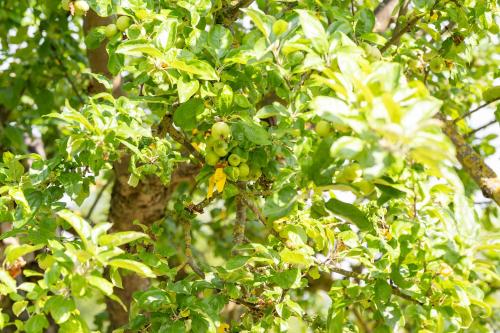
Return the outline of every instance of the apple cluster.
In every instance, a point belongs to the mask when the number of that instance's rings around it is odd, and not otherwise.
[[[251,167],[247,164],[248,158],[248,152],[236,147],[230,150],[229,145],[231,130],[228,124],[224,122],[215,122],[211,129],[211,134],[206,138],[205,159],[206,163],[211,166],[224,166],[224,172],[230,180],[235,181],[241,180],[242,181],[255,180],[259,178],[262,172],[260,168],[256,167]]]
[[[116,21],[116,22],[110,24],[105,27],[105,34],[108,39],[113,37],[114,36],[119,32],[117,31],[124,32],[131,24],[131,18],[127,16],[120,16]]]
[[[78,0],[74,1],[68,0],[62,0],[61,2],[61,6],[64,10],[69,11],[71,10],[71,7],[73,7],[74,13],[76,15],[85,15],[85,14],[90,8],[89,4],[84,0]]]

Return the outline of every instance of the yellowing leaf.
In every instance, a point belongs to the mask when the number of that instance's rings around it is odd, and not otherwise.
[[[223,168],[217,168],[215,172],[209,179],[209,184],[208,189],[207,198],[211,198],[213,196],[214,188],[215,187],[220,194],[224,189],[225,184],[227,177],[223,170]]]
[[[226,323],[221,323],[217,328],[217,333],[224,333],[229,332],[230,326]]]

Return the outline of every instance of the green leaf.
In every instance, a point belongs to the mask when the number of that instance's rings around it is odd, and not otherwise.
[[[388,303],[390,299],[392,293],[392,289],[390,285],[385,280],[379,279],[375,282],[374,286],[375,294],[376,299],[381,301],[384,303]]]
[[[44,305],[44,309],[49,312],[56,323],[59,324],[63,323],[69,319],[72,313],[76,308],[75,304],[73,300],[60,295],[51,296]]]
[[[203,100],[198,98],[188,100],[186,103],[181,105],[175,110],[173,118],[174,123],[185,131],[190,130],[196,127],[197,121],[196,117],[204,111],[204,107]]]
[[[375,25],[375,16],[373,12],[369,9],[367,8],[363,8],[356,12],[355,18],[356,22],[355,29],[357,35],[361,35],[363,34],[372,32],[373,29]]]
[[[349,136],[343,136],[336,140],[332,145],[330,149],[330,156],[334,158],[343,159],[349,159],[349,160],[354,158],[364,150],[365,146],[364,141],[358,138]]]
[[[279,253],[281,260],[285,263],[309,266],[313,264],[313,260],[310,255],[305,254],[297,250],[293,251],[287,248],[285,248]]]
[[[261,11],[257,9],[254,9],[251,8],[243,10],[245,14],[247,14],[255,25],[262,33],[268,39],[270,35],[272,30],[273,21],[272,17],[266,15]]]
[[[228,270],[235,270],[240,268],[244,266],[251,258],[252,257],[244,256],[237,256],[232,258],[226,263],[226,264],[225,268]]]
[[[86,276],[86,279],[89,284],[97,288],[102,291],[105,295],[109,296],[109,295],[113,294],[113,284],[104,278],[92,275],[88,275],[90,276]]]
[[[12,278],[8,271],[4,270],[5,269],[0,269],[0,282],[4,284],[7,289],[7,292],[10,293],[15,293],[17,288],[16,282],[15,279]]]
[[[168,19],[161,24],[156,38],[156,45],[162,50],[167,51],[175,45],[177,37],[177,28],[178,22],[174,19]]]
[[[120,268],[132,271],[144,277],[151,278],[157,277],[156,276],[149,267],[139,262],[133,260],[125,259],[114,259],[110,261],[109,260],[108,265],[113,267]]]
[[[177,83],[177,89],[179,97],[179,101],[180,103],[184,103],[190,99],[198,90],[200,86],[199,82],[200,81],[196,80],[187,81],[183,79],[180,79]]]
[[[200,79],[207,80],[220,80],[217,73],[210,64],[205,61],[200,60],[196,59],[184,60],[177,59],[172,61],[168,65],[171,67],[179,70],[185,72],[197,75]]]
[[[134,40],[132,41],[127,41],[120,44],[116,50],[115,53],[133,56],[140,57],[147,55],[151,56],[155,58],[160,58],[164,55],[161,51],[154,46],[150,44],[146,41],[140,40]]]
[[[26,322],[24,326],[25,332],[28,333],[40,333],[44,332],[44,329],[49,327],[49,323],[44,314],[37,314],[32,316],[26,321]]]
[[[89,223],[82,218],[71,211],[67,209],[64,209],[56,213],[57,215],[69,223],[71,227],[75,230],[82,241],[87,248],[89,240],[92,234],[92,229]]]
[[[332,305],[329,311],[327,321],[327,333],[342,333],[343,331],[345,316],[346,315],[345,310],[345,306],[341,306],[337,308],[336,309],[332,303]]]
[[[334,198],[325,203],[326,208],[335,214],[340,216],[345,219],[355,224],[360,230],[365,231],[369,231],[373,230],[373,225],[368,219],[363,212],[353,205],[348,203],[343,202]]]
[[[500,86],[495,86],[488,89],[483,92],[483,97],[484,101],[489,102],[491,102],[495,100],[500,99]]]
[[[284,289],[288,289],[291,288],[299,283],[301,278],[301,273],[300,269],[296,268],[292,268],[284,271],[275,273],[271,278],[271,281],[276,284],[280,287]]]
[[[35,245],[24,244],[20,245],[9,245],[5,250],[5,254],[6,262],[9,263],[14,263],[16,259],[17,259],[29,253],[31,253],[38,250],[43,248],[45,245],[41,244]]]
[[[265,129],[250,121],[246,121],[241,123],[243,127],[244,134],[247,139],[255,144],[260,145],[270,145],[271,143],[268,132]]]
[[[328,50],[328,37],[324,28],[321,22],[310,12],[306,10],[295,10],[299,15],[299,20],[306,38],[312,42],[313,46],[318,52],[323,53]]]
[[[100,245],[108,246],[109,245],[115,246],[120,246],[131,242],[141,238],[150,238],[147,234],[141,232],[129,231],[123,231],[125,232],[120,232],[109,234],[107,234],[100,236],[98,241]]]
[[[15,302],[12,306],[12,311],[14,314],[14,315],[19,317],[19,316],[26,308],[29,303],[30,302],[26,301],[22,300],[24,301],[19,301]]]

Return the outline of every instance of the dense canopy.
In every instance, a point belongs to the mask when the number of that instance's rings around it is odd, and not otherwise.
[[[496,0],[256,0],[1,0],[0,13],[0,331],[5,332],[215,332],[439,332],[494,332],[500,330],[500,188],[497,133],[500,116],[500,71],[499,8]]]

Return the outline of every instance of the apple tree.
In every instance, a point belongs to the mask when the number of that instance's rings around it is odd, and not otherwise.
[[[500,330],[499,230],[500,180],[496,174],[500,109],[499,6],[495,0],[341,0],[337,1],[291,0],[1,0],[0,15],[0,325],[1,332],[331,332],[492,332]],[[485,125],[469,121],[481,114]]]

